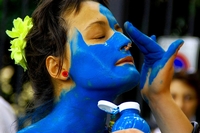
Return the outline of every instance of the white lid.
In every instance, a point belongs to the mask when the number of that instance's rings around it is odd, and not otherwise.
[[[105,100],[100,100],[98,103],[98,107],[102,110],[108,113],[115,114],[117,114],[119,112],[118,107],[118,106],[113,103],[110,102]]]
[[[135,109],[139,111],[140,113],[140,107],[139,103],[135,102],[123,102],[125,103],[121,103],[118,107],[119,107],[119,112],[120,112],[126,109]]]

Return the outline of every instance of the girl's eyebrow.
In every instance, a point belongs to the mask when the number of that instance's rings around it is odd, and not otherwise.
[[[86,30],[92,26],[96,24],[100,25],[104,25],[102,26],[106,25],[106,22],[102,21],[96,21],[91,23],[87,26],[86,27],[84,30]]]

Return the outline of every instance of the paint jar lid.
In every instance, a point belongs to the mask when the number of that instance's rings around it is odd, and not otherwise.
[[[135,102],[123,102],[125,103],[121,103],[118,107],[119,107],[119,112],[120,112],[127,109],[135,109],[139,111],[140,113],[140,107],[139,103]]]
[[[118,106],[111,102],[104,100],[100,100],[98,103],[98,107],[102,110],[108,113],[113,114],[117,114],[119,111]]]

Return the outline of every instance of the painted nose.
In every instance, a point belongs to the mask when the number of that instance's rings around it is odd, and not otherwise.
[[[113,45],[114,43],[114,48],[118,50],[119,51],[125,51],[125,52],[129,50],[131,48],[131,44],[132,44],[131,40],[122,33],[120,32],[115,32],[112,37],[108,40],[106,42],[107,45]]]
[[[131,40],[122,33],[121,32],[117,32],[117,34],[119,45],[119,50],[122,51],[126,51],[130,50],[131,46],[132,48],[132,44]]]

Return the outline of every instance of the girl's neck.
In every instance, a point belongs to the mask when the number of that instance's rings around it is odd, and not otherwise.
[[[104,131],[106,120],[107,114],[103,111],[99,109],[97,105],[99,100],[102,100],[113,101],[116,97],[119,92],[117,93],[116,94],[116,89],[112,89],[90,90],[84,89],[80,87],[74,87],[74,88],[67,92],[63,91],[60,96],[60,97],[51,113],[36,123],[20,131],[19,133],[30,133],[34,132],[53,133],[57,132],[68,133],[76,133],[80,132],[87,133],[91,132],[92,133],[103,133]]]
[[[112,101],[115,99],[116,95],[111,91],[105,90],[106,91],[98,90],[88,90],[78,87],[76,87],[67,92],[64,91],[61,93],[59,101],[56,104],[55,108],[50,115],[62,119],[62,121],[56,123],[64,124],[63,127],[66,127],[66,132],[77,132],[82,131],[87,132],[91,132],[95,133],[101,131],[103,132],[105,126],[106,116],[107,116],[105,112],[99,109],[97,105],[99,100],[103,100]]]

